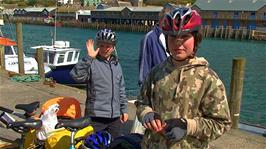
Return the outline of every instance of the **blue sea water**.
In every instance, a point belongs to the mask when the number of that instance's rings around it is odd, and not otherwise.
[[[264,41],[230,40],[212,39],[205,38],[202,43],[198,52],[198,56],[204,56],[209,62],[211,68],[215,70],[226,86],[227,94],[228,96],[230,92],[230,84],[232,64],[232,60],[237,57],[243,57],[246,59],[245,76],[242,100],[240,120],[246,122],[266,126],[266,70],[266,42]],[[139,88],[137,84],[138,80],[138,67],[139,45],[140,41],[143,37],[144,33],[121,32],[117,32],[118,42],[117,46],[119,59],[123,69],[126,85],[127,92],[128,96],[133,96],[137,95]],[[51,35],[53,31],[53,27],[48,26],[30,25],[23,25],[23,40],[24,50],[27,55],[33,55],[34,51],[29,47],[44,44],[48,45],[51,44]],[[81,53],[81,57],[85,56],[86,52],[86,48],[85,43],[88,38],[94,38],[97,31],[95,30],[76,28],[69,28],[61,27],[57,29],[57,40],[66,40],[70,41],[72,47],[78,48],[82,49]],[[15,39],[15,25],[5,25],[3,29],[5,36]]]

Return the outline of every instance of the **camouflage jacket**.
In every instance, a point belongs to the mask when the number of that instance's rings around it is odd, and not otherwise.
[[[162,134],[146,130],[142,144],[142,148],[162,149],[195,148],[208,148],[208,143],[213,140],[222,135],[225,131],[230,129],[231,123],[230,114],[224,85],[215,72],[208,67],[208,62],[203,58],[196,58],[190,59],[184,62],[172,62],[170,57],[152,70],[148,77],[143,84],[137,103],[136,101],[138,119],[141,121],[148,112],[154,111],[160,114],[163,121],[164,120],[182,117],[186,119],[188,124],[187,127],[187,136],[182,140],[178,142],[174,142],[167,140],[165,136]]]

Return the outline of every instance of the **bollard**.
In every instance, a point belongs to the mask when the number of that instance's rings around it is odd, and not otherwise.
[[[0,45],[0,65],[1,69],[5,69],[5,57],[4,50],[4,46]]]
[[[237,130],[239,121],[240,113],[241,101],[243,88],[244,76],[244,71],[246,62],[245,58],[237,58],[233,59],[232,73],[231,78],[230,92],[229,101],[230,113],[232,121],[232,128]]]
[[[42,48],[38,48],[37,50],[36,57],[37,55],[36,59],[38,64],[38,74],[39,74],[41,78],[45,78],[44,65],[43,48],[42,50]]]
[[[19,73],[23,75],[25,74],[24,65],[24,57],[23,46],[23,42],[22,27],[22,23],[16,23],[16,34],[17,38],[18,52],[18,61],[19,69]]]

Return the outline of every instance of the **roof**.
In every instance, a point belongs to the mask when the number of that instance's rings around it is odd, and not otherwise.
[[[28,12],[41,12],[45,9],[49,12],[54,10],[57,8],[55,7],[28,7],[24,8],[18,8],[14,10],[23,10],[23,9]]]
[[[198,0],[192,5],[199,7],[200,10],[209,10],[226,11],[256,11],[266,5],[266,0]]]
[[[108,7],[110,8],[102,9],[96,9],[92,11],[120,11],[124,9],[126,7]]]
[[[136,12],[159,12],[161,11],[163,7],[150,6],[148,7],[112,7],[104,9],[97,9],[92,11],[121,11],[127,8],[128,9],[131,11]]]

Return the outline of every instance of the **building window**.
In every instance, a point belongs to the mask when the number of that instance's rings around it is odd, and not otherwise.
[[[266,12],[264,12],[264,20],[266,20]]]
[[[234,12],[234,18],[239,18],[239,12]]]
[[[255,12],[251,12],[250,15],[250,19],[255,19],[256,17]]]
[[[214,12],[213,13],[213,18],[217,18],[218,16],[218,12],[216,11]]]
[[[250,16],[251,14],[251,16],[255,16],[255,12],[251,12]]]

